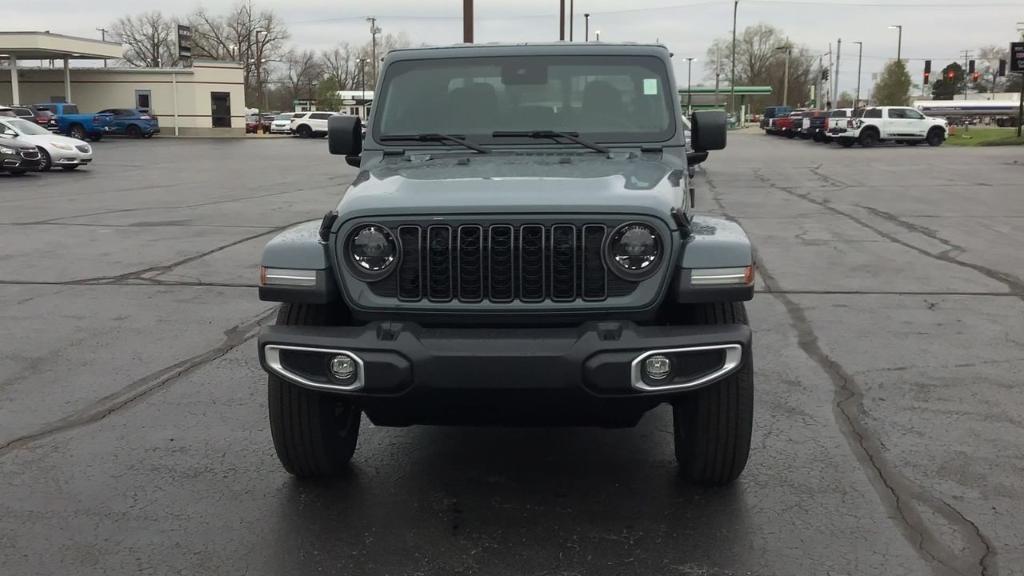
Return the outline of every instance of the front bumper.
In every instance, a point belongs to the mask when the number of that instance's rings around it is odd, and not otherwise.
[[[260,364],[269,373],[297,385],[347,397],[356,404],[378,425],[403,426],[412,424],[633,426],[647,410],[723,379],[751,361],[751,331],[746,325],[683,326],[643,326],[630,322],[592,322],[570,327],[507,328],[427,327],[415,323],[383,321],[356,327],[264,326],[259,337]],[[356,359],[358,376],[342,385],[328,376],[330,357],[344,353]],[[644,359],[654,354],[668,355],[674,364],[671,376],[653,382],[644,371]]]

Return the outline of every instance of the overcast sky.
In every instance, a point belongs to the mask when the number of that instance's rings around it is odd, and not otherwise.
[[[958,58],[961,51],[994,44],[1005,46],[1019,35],[1017,22],[1024,22],[1024,1],[1000,0],[740,0],[737,28],[762,22],[784,29],[793,42],[823,53],[843,38],[839,89],[852,91],[856,84],[857,56],[855,41],[864,41],[862,91],[870,88],[872,75],[897,54],[897,31],[887,28],[892,24],[903,24],[903,53],[915,82],[919,82],[924,58],[932,58],[937,69]],[[339,0],[254,0],[255,6],[272,9],[287,21],[295,47],[322,49],[344,40],[357,45],[370,38],[364,17],[374,15],[385,32],[405,32],[415,44],[447,44],[461,41],[461,0],[372,0],[365,2],[343,2]],[[583,39],[583,12],[591,12],[591,34],[600,29],[602,41],[663,42],[676,54],[677,80],[686,82],[686,55],[702,59],[711,39],[731,33],[732,0],[575,0],[575,39]],[[476,42],[558,40],[558,0],[476,0]],[[121,0],[34,0],[31,9],[18,10],[4,18],[4,29],[43,30],[73,35],[98,37],[97,27],[108,25],[122,14],[126,3]],[[135,5],[181,17],[201,5],[195,0],[150,0]],[[201,4],[214,14],[229,9],[237,0],[203,0]],[[705,79],[703,61],[694,63],[694,85]]]

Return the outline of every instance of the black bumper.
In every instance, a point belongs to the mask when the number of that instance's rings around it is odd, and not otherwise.
[[[375,423],[389,425],[422,423],[509,424],[532,423],[555,424],[631,425],[652,407],[724,378],[750,360],[751,331],[744,325],[698,326],[642,326],[629,322],[594,322],[571,327],[535,328],[430,328],[412,323],[379,322],[357,327],[272,326],[261,329],[258,354],[265,370],[292,383],[346,396],[358,402]],[[666,381],[654,382],[641,376],[642,385],[637,386],[638,357],[653,350],[687,349],[674,357],[674,372]],[[357,389],[344,389],[328,376],[328,359],[340,350],[359,358],[361,380]],[[728,370],[725,346],[741,355],[738,365]]]

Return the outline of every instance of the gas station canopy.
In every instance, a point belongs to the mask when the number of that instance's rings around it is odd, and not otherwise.
[[[69,61],[73,59],[98,60],[116,59],[124,56],[121,44],[91,39],[68,36],[46,32],[18,31],[8,32],[0,32],[0,60],[7,60],[10,68],[12,91],[12,104],[18,104],[20,99],[18,87],[18,60],[63,60],[65,74],[65,96],[70,102],[70,88]]]

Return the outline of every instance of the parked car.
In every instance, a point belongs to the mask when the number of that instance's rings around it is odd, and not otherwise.
[[[851,108],[834,109],[829,112],[826,129],[825,142],[831,142],[837,136],[842,133],[846,132],[848,120],[852,117],[855,109]]]
[[[112,120],[110,114],[84,114],[80,113],[76,104],[70,103],[51,103],[38,106],[48,106],[56,116],[57,132],[79,140],[87,139],[94,141],[100,140],[104,134],[103,127]]]
[[[298,113],[292,118],[290,127],[292,133],[304,138],[317,137],[322,137],[327,135],[328,131],[328,121],[330,117],[341,115],[335,112],[319,111]]]
[[[4,106],[0,106],[0,117],[15,117],[16,115],[11,107]]]
[[[270,128],[270,134],[291,134],[291,121],[295,114],[296,113],[284,113],[277,115],[271,123]]]
[[[10,108],[14,115],[14,117],[25,119],[32,121],[34,121],[34,112],[28,107],[15,105]]]
[[[795,137],[801,125],[802,121],[803,109],[793,111],[788,114],[775,119],[772,125],[774,129],[773,133],[791,138]]]
[[[785,116],[792,112],[793,108],[789,106],[783,106],[770,106],[765,109],[760,121],[760,127],[768,133],[773,134],[776,130],[772,125],[772,120]]]
[[[888,141],[900,142],[910,145],[915,145],[925,142],[931,146],[940,146],[947,136],[948,124],[945,119],[928,117],[916,109],[911,107],[881,106],[865,108],[861,116],[848,120],[846,132],[838,134],[838,142],[845,147],[852,147],[856,142],[865,147],[872,147],[881,142]]]
[[[260,118],[259,125],[260,123],[260,131],[265,134],[270,132],[271,125],[275,118],[276,118],[276,114],[263,114]]]
[[[121,135],[133,138],[148,138],[160,133],[159,120],[145,109],[121,109],[109,109],[101,110],[97,115],[110,115],[110,120],[102,125],[101,130],[104,135]]]
[[[53,167],[59,167],[65,170],[73,170],[92,161],[93,156],[91,146],[82,140],[75,139],[52,133],[34,122],[19,118],[0,118],[0,131],[6,134],[10,134],[22,141],[34,145],[40,153],[40,159],[39,170],[48,171]]]
[[[259,132],[260,122],[260,118],[255,115],[247,115],[245,119],[245,134],[255,134]]]
[[[56,132],[58,128],[56,117],[56,114],[48,106],[42,105],[31,105],[27,107],[33,112],[33,119],[37,124],[46,128],[51,131]]]
[[[375,110],[364,141],[358,116],[330,115],[328,150],[360,171],[323,219],[300,224],[273,238],[262,253],[259,298],[281,303],[275,326],[261,327],[258,343],[260,364],[268,373],[269,425],[280,462],[291,474],[306,478],[342,475],[356,448],[363,414],[376,426],[443,425],[636,426],[647,411],[670,404],[679,478],[702,485],[728,485],[743,471],[751,445],[754,393],[751,333],[743,303],[754,297],[753,247],[739,224],[696,212],[687,200],[690,179],[679,167],[698,160],[685,152],[671,53],[660,45],[575,44],[467,46],[394,50],[384,58],[379,97],[388,104]],[[726,114],[720,110],[694,112],[692,145],[697,153],[726,147]],[[583,97],[573,102],[538,101],[529,115],[515,98],[498,98],[494,82],[551,95],[561,86],[580,86]],[[573,116],[572,132],[558,131],[556,110]],[[641,160],[627,151],[650,148],[660,151]],[[430,167],[408,160],[415,154],[432,157]]]
[[[828,118],[828,111],[822,110],[807,110],[802,117],[802,123],[799,135],[802,139],[812,139],[816,142],[823,142],[825,139],[825,134]]]
[[[38,170],[40,163],[40,152],[34,145],[16,138],[13,133],[0,129],[0,172],[7,172],[13,175],[21,175],[27,172]],[[4,116],[5,119],[9,119],[13,116]]]

